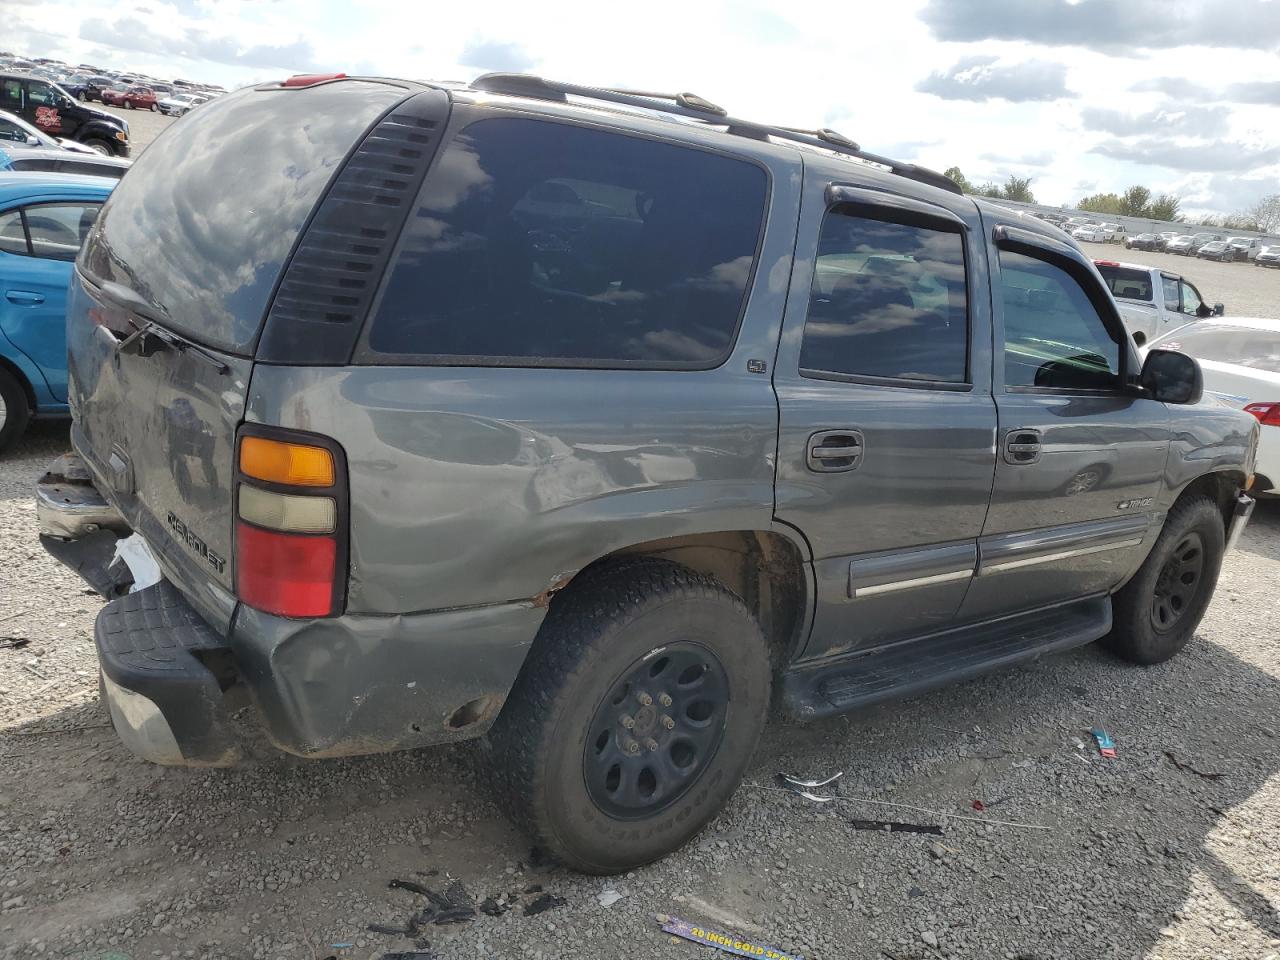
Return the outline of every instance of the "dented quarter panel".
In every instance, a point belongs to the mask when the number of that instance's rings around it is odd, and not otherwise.
[[[1187,485],[1199,477],[1211,473],[1226,473],[1241,482],[1253,469],[1260,426],[1255,418],[1244,412],[1221,404],[1207,394],[1199,404],[1184,406],[1172,406],[1171,440],[1164,481],[1157,503],[1161,509],[1167,509]]]

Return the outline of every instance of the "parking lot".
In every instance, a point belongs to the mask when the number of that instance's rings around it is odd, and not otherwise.
[[[368,931],[369,924],[401,925],[422,897],[387,884],[399,878],[442,890],[457,877],[474,897],[514,909],[425,931],[435,958],[681,958],[714,954],[662,935],[654,914],[676,915],[812,958],[1259,958],[1280,956],[1280,511],[1280,502],[1262,503],[1239,549],[1227,558],[1218,592],[1195,642],[1169,664],[1147,669],[1126,666],[1093,646],[938,692],[809,726],[772,725],[744,785],[721,816],[687,848],[658,864],[609,881],[544,868],[487,797],[474,745],[348,760],[300,761],[261,747],[243,769],[209,771],[161,768],[136,759],[118,743],[98,703],[92,627],[100,601],[38,546],[30,487],[49,460],[68,446],[66,426],[40,423],[0,461],[0,634],[29,640],[0,657],[0,958],[374,958],[414,947],[412,938]],[[1088,245],[1096,257],[1152,262],[1186,275],[1229,313],[1280,317],[1280,272]],[[841,790],[856,802],[818,805],[778,790],[772,780],[779,770],[814,778],[844,771]],[[942,835],[857,829],[852,818],[942,825]],[[172,120],[125,110],[137,144]],[[1103,725],[1118,742],[1118,759],[1100,758],[1087,732]],[[564,898],[564,904],[530,916],[523,909],[543,892]],[[598,898],[605,890],[623,895],[606,907]]]

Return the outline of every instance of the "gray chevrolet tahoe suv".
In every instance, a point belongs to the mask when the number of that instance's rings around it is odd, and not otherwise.
[[[74,453],[55,463],[37,489],[44,544],[112,599],[96,620],[103,693],[119,736],[139,755],[164,764],[231,765],[241,736],[228,704],[247,691],[266,738],[305,758],[397,750],[484,735],[499,796],[545,849],[577,869],[607,874],[674,850],[713,817],[741,780],[772,704],[793,718],[820,718],[1097,639],[1134,663],[1159,663],[1187,644],[1211,598],[1224,550],[1247,519],[1257,421],[1202,399],[1196,361],[1156,350],[1141,364],[1095,266],[1057,229],[960,192],[934,172],[872,155],[833,131],[800,132],[742,121],[690,94],[667,98],[492,74],[465,86],[311,76],[215,99],[154,141],[106,204],[78,261],[68,320]],[[150,550],[163,578],[132,593],[113,549],[132,534],[130,556]]]

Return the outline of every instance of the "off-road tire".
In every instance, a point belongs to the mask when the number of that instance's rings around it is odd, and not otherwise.
[[[769,649],[758,624],[740,598],[715,579],[664,559],[635,557],[583,572],[564,592],[556,596],[517,682],[489,736],[491,772],[498,799],[541,849],[571,868],[591,874],[615,874],[653,861],[679,848],[717,814],[741,781],[765,723],[769,704],[771,676]],[[603,810],[588,786],[593,751],[607,730],[596,731],[602,714],[617,703],[618,684],[633,673],[637,663],[658,665],[664,647],[672,652],[682,646],[710,651],[727,681],[718,745],[704,756],[687,785],[654,814],[620,818]],[[674,752],[656,755],[658,763],[674,757]]]
[[[1153,548],[1135,576],[1113,598],[1113,629],[1101,642],[1122,659],[1142,665],[1158,664],[1171,658],[1188,643],[1198,626],[1213,596],[1224,552],[1225,534],[1223,515],[1215,502],[1205,497],[1195,496],[1178,501],[1171,509]],[[1165,626],[1160,625],[1157,592],[1162,576],[1177,568],[1179,554],[1187,554],[1189,542],[1202,552],[1199,571],[1194,587],[1182,601],[1175,618]],[[1165,616],[1170,609],[1166,601]]]
[[[3,400],[3,413],[0,413],[0,452],[4,451],[21,437],[25,431],[30,417],[28,398],[20,383],[6,370],[0,369],[0,400]]]

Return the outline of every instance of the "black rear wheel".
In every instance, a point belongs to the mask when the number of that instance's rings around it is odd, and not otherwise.
[[[1113,598],[1113,629],[1102,642],[1118,655],[1135,663],[1148,665],[1163,662],[1178,653],[1190,640],[1212,599],[1223,555],[1225,539],[1224,518],[1216,503],[1206,497],[1190,497],[1175,504],[1168,514],[1163,529],[1137,574]]]
[[[771,681],[769,650],[758,625],[740,599],[714,579],[666,560],[636,557],[584,572],[555,599],[522,672],[489,736],[497,797],[543,849],[570,867],[589,873],[614,874],[657,859],[680,847],[714,817],[741,781],[766,719]]]

